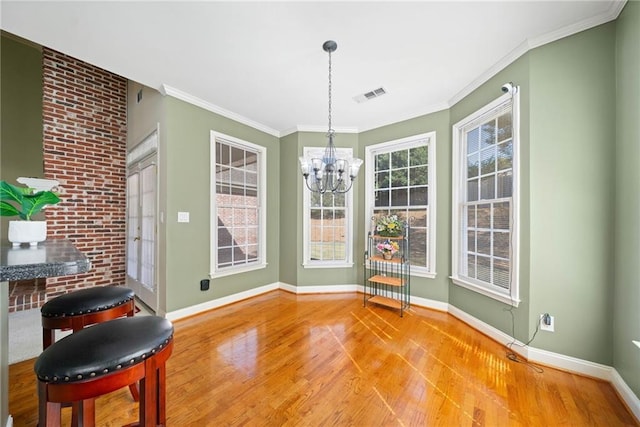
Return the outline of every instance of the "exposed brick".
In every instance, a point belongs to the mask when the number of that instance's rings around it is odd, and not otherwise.
[[[41,305],[47,300],[67,292],[88,287],[107,284],[120,285],[125,284],[125,232],[126,152],[126,79],[51,49],[43,48],[43,92],[44,166],[46,178],[60,181],[62,202],[46,211],[49,238],[68,238],[91,260],[92,269],[86,274],[48,279],[44,298],[34,298],[33,304]]]

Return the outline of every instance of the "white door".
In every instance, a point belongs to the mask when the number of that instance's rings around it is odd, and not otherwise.
[[[128,165],[127,190],[127,286],[131,288],[142,302],[155,312],[158,307],[158,296],[156,280],[157,236],[157,217],[156,213],[157,199],[157,167],[156,162],[157,156],[156,152]]]

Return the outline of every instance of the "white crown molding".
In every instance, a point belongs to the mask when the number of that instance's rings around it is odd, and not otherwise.
[[[446,102],[432,105],[401,116],[391,118],[383,122],[366,125],[361,129],[353,127],[335,128],[336,133],[358,133],[376,129],[396,123],[409,120],[451,108],[498,73],[530,50],[572,35],[616,19],[624,8],[627,0],[613,0],[610,5],[609,9],[603,13],[534,38],[527,39],[466,86]],[[317,133],[326,132],[326,128],[318,126],[298,125],[281,132],[262,124],[167,85],[163,84],[159,89],[162,94],[171,96],[264,132],[279,138],[298,132],[312,132]]]
[[[513,62],[521,56],[530,50],[592,28],[616,19],[626,4],[627,0],[614,0],[607,11],[599,15],[594,16],[573,24],[531,39],[527,39],[508,54],[497,62],[468,85],[450,99],[448,103],[448,109],[456,104]]]
[[[327,127],[316,126],[306,125],[299,125],[281,132],[281,137],[282,137],[298,132],[327,133]],[[359,133],[359,129],[352,127],[340,127],[334,128],[335,134],[355,134]]]
[[[529,40],[529,48],[532,49],[555,41],[597,26],[616,19],[619,15],[627,1],[628,0],[619,0],[611,2],[609,9],[605,12],[599,15],[593,16],[578,22]]]
[[[415,110],[411,113],[406,113],[375,124],[366,124],[362,129],[361,127],[361,132],[377,129],[390,125],[396,124],[397,123],[414,119],[430,114],[449,109],[450,105],[448,102],[443,103],[433,104],[429,106]]]
[[[280,132],[267,126],[223,108],[168,85],[162,84],[158,91],[164,96],[171,96],[191,104],[238,122],[276,137],[281,137]]]

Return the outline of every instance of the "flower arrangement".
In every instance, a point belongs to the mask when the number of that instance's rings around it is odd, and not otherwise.
[[[376,234],[387,237],[392,237],[401,236],[403,229],[403,224],[397,215],[390,215],[386,216],[379,217],[376,223]]]
[[[376,245],[376,249],[383,254],[387,253],[392,255],[399,251],[399,246],[397,242],[388,240],[379,243]]]

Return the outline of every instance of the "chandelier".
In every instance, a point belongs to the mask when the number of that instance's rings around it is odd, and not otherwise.
[[[328,142],[322,158],[309,158],[299,157],[301,171],[308,189],[313,192],[323,194],[327,192],[336,193],[345,193],[350,190],[355,179],[363,162],[361,159],[357,158],[348,159],[344,158],[338,158],[334,141],[335,132],[332,126],[332,68],[331,55],[337,48],[337,42],[330,40],[323,43],[323,50],[328,53],[329,58],[328,77],[328,130],[327,134]]]

